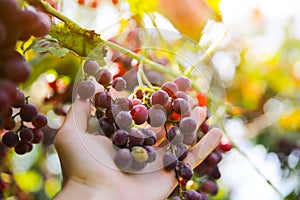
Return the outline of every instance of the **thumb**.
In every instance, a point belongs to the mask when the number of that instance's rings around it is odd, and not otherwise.
[[[218,128],[213,128],[207,133],[201,139],[198,143],[189,150],[189,153],[185,160],[187,162],[194,168],[204,161],[203,160],[219,145],[222,137],[222,131]]]
[[[59,143],[63,140],[67,138],[69,139],[74,137],[78,137],[77,136],[76,132],[80,134],[85,132],[87,128],[87,122],[91,112],[91,109],[89,100],[77,99],[72,105],[68,112],[64,122],[57,134],[55,139],[55,143]]]

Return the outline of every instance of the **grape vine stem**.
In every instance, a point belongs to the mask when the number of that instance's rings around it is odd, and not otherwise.
[[[103,41],[106,46],[111,48],[139,61],[143,60],[143,63],[148,65],[149,67],[158,71],[162,73],[167,74],[171,76],[176,77],[180,75],[181,74],[167,67],[157,63],[145,57],[140,54],[135,53],[128,49],[111,41],[103,40]],[[33,5],[41,9],[45,12],[57,18],[63,22],[72,25],[72,26],[80,29],[84,29],[75,22],[68,18],[58,11],[53,8],[50,4],[43,0],[35,1],[37,0],[26,0],[29,4]],[[196,84],[192,82],[192,87],[197,90],[199,90],[199,88]]]

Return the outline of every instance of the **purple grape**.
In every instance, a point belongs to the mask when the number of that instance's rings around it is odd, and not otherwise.
[[[34,139],[34,135],[32,130],[29,128],[23,128],[20,132],[20,137],[21,141],[26,142],[30,142]]]
[[[118,113],[115,119],[116,124],[119,128],[124,129],[128,129],[132,124],[132,117],[129,112],[123,111],[122,111]]]
[[[175,145],[181,144],[183,139],[183,135],[181,134],[180,133],[179,128],[177,126],[173,126],[168,130],[167,134],[167,138],[170,142],[171,143]]]
[[[195,132],[197,128],[197,123],[195,119],[191,117],[186,117],[182,119],[181,118],[179,125],[180,130],[182,134],[189,134]]]
[[[118,105],[119,106],[121,110],[125,111],[129,111],[132,110],[133,106],[133,102],[129,99],[125,97],[122,97],[115,100],[116,105]]]
[[[191,167],[188,163],[183,162],[179,167],[179,174],[182,178],[186,180],[190,180],[191,179],[193,175],[193,171]]]
[[[202,200],[202,195],[194,190],[186,190],[184,194],[185,199],[188,200]]]
[[[47,14],[46,14],[42,12],[37,11],[38,19],[38,20],[33,27],[32,34],[33,36],[37,37],[41,37],[46,35],[50,32],[51,26],[52,24],[50,19]]]
[[[210,129],[210,127],[208,123],[206,122],[208,121],[204,121],[200,126],[200,128],[199,126],[200,130],[204,133],[202,134],[206,134]]]
[[[122,170],[127,169],[130,167],[133,161],[133,158],[130,151],[128,150],[130,149],[123,148],[125,149],[121,149],[117,151],[115,156],[114,158],[114,162],[118,168]]]
[[[97,61],[93,60],[87,60],[84,65],[83,68],[84,68],[84,72],[89,75],[91,76],[95,76],[100,69],[100,67]]]
[[[141,130],[135,129],[131,129],[129,135],[129,145],[132,146],[142,146],[144,142],[144,135]]]
[[[16,83],[21,83],[25,82],[28,78],[30,74],[30,69],[25,59],[23,57],[22,59],[18,59],[10,60],[6,61],[3,65],[1,71],[3,77],[11,80],[15,82]]]
[[[21,90],[17,89],[17,94],[16,98],[12,100],[11,106],[15,108],[19,108],[23,106],[24,106],[25,102],[25,96],[23,92]]]
[[[115,114],[114,116],[113,112],[111,108],[107,108],[105,111],[105,115],[109,122],[114,123],[115,121]],[[99,117],[99,118],[103,117],[103,115]],[[112,107],[114,106],[116,105],[112,105]]]
[[[104,118],[100,118],[99,121],[99,130],[100,134],[105,135],[108,137],[111,137],[115,131],[115,126],[111,123],[110,123],[108,119],[103,117]]]
[[[189,105],[187,101],[181,98],[176,98],[178,99],[174,99],[172,103],[172,109],[178,114],[183,114],[189,111],[190,109]]]
[[[215,166],[221,161],[222,157],[219,156],[216,152],[212,152],[205,160],[206,163],[210,166]]]
[[[182,199],[178,196],[175,196],[170,199],[172,200],[180,200]]]
[[[38,22],[38,16],[35,10],[31,9],[25,9],[22,13],[21,17],[22,27],[23,28],[22,33],[19,39],[23,41],[25,41],[29,39],[33,33],[34,25],[35,27],[37,20]]]
[[[36,107],[32,104],[27,104],[23,106],[20,110],[20,116],[22,120],[26,122],[30,122],[37,116],[38,112]]]
[[[221,174],[217,165],[213,170],[211,174],[211,176],[215,179],[219,179],[221,176]]]
[[[14,119],[10,117],[9,118],[5,118],[3,121],[3,124],[2,125],[4,129],[9,130],[13,129],[15,127],[16,123]]]
[[[187,157],[188,153],[188,150],[186,146],[182,143],[181,143],[177,145],[175,150],[175,154],[178,158],[180,162],[181,161],[183,160]]]
[[[93,96],[95,92],[95,86],[93,82],[89,80],[83,80],[85,81],[81,81],[78,85],[78,94],[81,99],[87,99]]]
[[[13,82],[9,80],[4,79],[0,81],[0,91],[2,92],[6,92],[6,93],[8,96],[10,100],[11,101],[12,101],[17,98],[17,89],[15,83],[13,83]]]
[[[163,90],[158,90],[154,92],[153,93],[151,96],[151,104],[154,105],[158,104],[164,106],[169,102],[169,97],[168,93]]]
[[[174,83],[178,86],[178,90],[186,92],[184,91],[186,91],[190,88],[191,84],[190,85],[190,81],[187,77],[181,76],[177,77],[174,81]]]
[[[117,91],[122,91],[126,89],[126,82],[124,78],[120,77],[116,77],[116,79],[115,77],[112,83],[112,87]]]
[[[163,165],[166,170],[171,170],[175,169],[178,164],[178,158],[170,152],[166,152],[163,157],[162,160]]]
[[[130,169],[131,172],[135,172],[140,171],[146,167],[146,162],[136,162],[134,159],[130,167]]]
[[[172,115],[174,111],[173,111],[172,107],[172,103],[169,101],[164,107],[164,109],[166,113],[166,114],[168,117]]]
[[[14,150],[17,154],[22,155],[32,150],[32,144],[27,142],[20,141],[14,148]]]
[[[175,98],[181,98],[187,101],[188,101],[188,97],[186,93],[182,91],[178,91],[175,95]]]
[[[2,139],[2,143],[7,147],[12,148],[10,147],[15,147],[19,142],[19,138],[17,133],[12,131],[8,131],[10,132],[6,132],[3,136]]]
[[[127,131],[123,130],[120,129],[120,130],[115,131],[112,137],[112,140],[113,144],[121,148],[122,148],[126,147],[129,139],[129,135]]]
[[[142,144],[146,145],[150,145],[151,146],[155,144],[157,140],[157,138],[156,134],[153,130],[149,129],[141,129],[141,130],[144,135],[144,143]]]
[[[166,115],[164,111],[160,108],[157,106],[152,106],[148,111],[148,119],[147,121],[150,126],[155,127],[159,127],[165,124],[166,120]]]
[[[164,81],[164,77],[162,73],[155,70],[148,70],[146,71],[145,69],[145,74],[151,84],[156,86],[161,85]]]
[[[189,134],[185,134],[183,138],[183,144],[189,145],[193,144],[196,140],[196,133],[193,133]]]
[[[155,161],[157,156],[155,148],[152,146],[142,146],[146,149],[148,156],[147,164],[148,163],[150,163]]]
[[[5,119],[6,118],[10,118],[11,117],[13,112],[12,108],[7,106],[2,106],[4,107],[0,108],[0,118]]]
[[[215,181],[211,180],[206,180],[201,187],[201,191],[202,191],[211,195],[216,195],[218,192],[218,187]]]

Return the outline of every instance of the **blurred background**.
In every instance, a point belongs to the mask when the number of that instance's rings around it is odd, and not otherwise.
[[[219,166],[222,177],[218,180],[219,190],[218,195],[208,197],[214,200],[280,200],[284,198],[290,200],[298,200],[300,193],[300,15],[299,2],[295,0],[280,1],[276,0],[219,0],[111,0],[47,0],[58,10],[85,28],[92,29],[101,34],[103,39],[110,39],[124,32],[137,28],[148,28],[163,29],[180,33],[191,39],[204,50],[214,47],[209,53],[206,64],[216,71],[225,95],[223,105],[226,115],[224,126],[226,133],[224,139],[230,140],[234,148],[225,155]],[[30,79],[22,87],[31,100],[48,118],[48,126],[43,130],[45,134],[43,144],[36,145],[31,153],[20,156],[5,148],[0,143],[0,188],[9,199],[51,199],[61,189],[61,174],[58,157],[53,146],[53,139],[72,101],[72,88],[81,65],[80,59],[71,53],[61,58],[52,55],[29,52],[26,55],[33,68]],[[135,45],[130,41],[127,45],[129,49]],[[122,74],[122,68],[118,67],[118,73]],[[134,37],[128,33],[127,37]]]

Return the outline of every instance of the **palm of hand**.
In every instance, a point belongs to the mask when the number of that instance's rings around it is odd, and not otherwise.
[[[160,167],[161,157],[164,151],[159,151],[157,160],[154,164],[156,170],[152,170],[148,168],[145,169],[146,173],[140,173],[134,174],[124,173],[118,170],[113,161],[113,154],[114,150],[110,140],[105,137],[85,134],[87,124],[87,120],[90,114],[90,105],[85,101],[77,100],[73,105],[67,116],[63,126],[58,133],[55,139],[55,146],[60,158],[63,176],[63,186],[70,181],[103,191],[112,199],[142,199],[156,200],[166,199],[170,193],[175,187],[177,183],[174,171],[167,171]],[[219,129],[213,129],[196,145],[190,151],[189,156],[184,160],[190,163],[193,168],[201,163],[208,154],[215,149],[220,141],[221,135]]]

